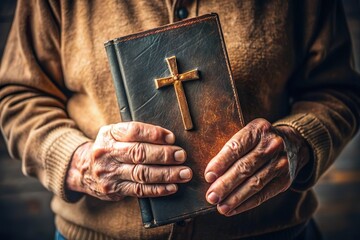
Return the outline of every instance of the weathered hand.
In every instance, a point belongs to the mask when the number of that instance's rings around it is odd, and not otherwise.
[[[285,126],[274,127],[267,121],[263,119],[256,119],[248,124],[231,138],[217,155],[209,163],[205,171],[205,178],[207,182],[212,183],[206,194],[207,201],[212,204],[216,204],[219,212],[227,216],[231,216],[248,210],[258,206],[269,199],[288,189],[297,173],[309,160],[309,149],[304,139],[293,128]]]
[[[171,145],[175,143],[175,137],[173,133],[163,128],[157,126],[136,122],[129,122],[104,126],[100,129],[95,142],[86,143],[78,148],[74,154],[68,173],[66,180],[67,188],[74,191],[86,193],[103,200],[119,200],[126,196],[145,197],[155,197],[173,194],[177,191],[177,185],[174,183],[181,183],[188,182],[192,177],[192,172],[190,168],[183,166],[175,166],[183,163],[186,158],[186,154],[184,150],[179,147]]]

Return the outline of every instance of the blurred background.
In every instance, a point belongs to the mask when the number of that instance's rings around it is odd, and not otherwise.
[[[7,153],[4,141],[0,135],[0,239],[53,239],[55,228],[54,230],[53,216],[50,210],[50,204],[51,194],[46,191],[35,179],[23,177],[21,170],[21,164],[19,161],[11,160]],[[360,239],[360,133],[346,148],[336,162],[322,178],[315,188],[320,204],[315,218],[326,240],[339,239],[345,240],[350,239]],[[353,41],[356,67],[359,72],[360,68],[360,0],[343,0],[345,10]],[[16,0],[0,0],[0,59],[2,55],[8,32],[10,28],[16,4]]]

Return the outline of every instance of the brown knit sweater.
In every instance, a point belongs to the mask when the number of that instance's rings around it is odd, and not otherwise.
[[[0,123],[11,157],[22,160],[23,172],[27,175],[37,177],[44,186],[55,194],[51,207],[56,215],[56,224],[61,233],[71,239],[166,239],[170,237],[174,239],[232,239],[277,231],[301,224],[310,219],[317,205],[313,192],[309,190],[333,161],[358,128],[360,111],[359,77],[351,68],[351,47],[348,33],[342,10],[337,1],[325,0],[284,1],[280,0],[252,1],[224,0],[181,1],[169,0],[133,0],[125,1],[97,0],[91,1],[19,0],[13,25],[1,65],[0,78]],[[233,217],[225,217],[215,213],[198,217],[181,225],[175,224],[149,230],[142,228],[137,199],[127,198],[118,202],[105,202],[89,196],[84,196],[80,199],[72,199],[65,190],[64,183],[69,162],[75,149],[84,142],[94,139],[100,126],[121,121],[103,43],[107,40],[177,21],[176,10],[181,6],[186,7],[190,17],[216,11],[220,17],[233,73],[246,122],[260,116],[278,124],[288,125],[297,129],[313,149],[313,160],[302,171],[295,181],[291,189],[270,200],[257,208]]]

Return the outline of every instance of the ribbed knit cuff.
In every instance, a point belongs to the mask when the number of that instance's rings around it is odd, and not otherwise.
[[[292,185],[292,189],[299,191],[304,191],[308,189],[314,185],[322,173],[325,169],[325,164],[329,156],[331,148],[331,141],[330,135],[327,129],[315,115],[308,113],[300,114],[291,115],[274,123],[273,126],[288,126],[292,127],[299,132],[302,136],[309,144],[313,151],[313,155],[310,159],[309,163],[305,166],[301,170],[295,179]]]
[[[46,174],[46,187],[56,195],[60,197],[64,200],[68,202],[74,202],[78,200],[82,195],[70,191],[66,191],[65,186],[65,179],[70,162],[73,154],[78,147],[86,142],[90,141],[90,139],[86,137],[79,131],[75,129],[67,128],[57,128],[49,133],[42,146],[42,152],[43,162],[45,162]]]

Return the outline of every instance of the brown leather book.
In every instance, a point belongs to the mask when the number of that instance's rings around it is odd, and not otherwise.
[[[231,71],[219,20],[217,14],[209,14],[108,41],[105,45],[117,95],[122,121],[139,121],[159,125],[172,131],[176,137],[176,145],[181,146],[187,153],[187,160],[185,164],[193,169],[193,179],[188,183],[179,185],[179,189],[176,194],[164,197],[139,199],[143,222],[146,228],[158,226],[178,221],[211,211],[216,208],[206,202],[205,195],[209,185],[205,180],[203,175],[207,164],[220,150],[223,146],[244,124],[236,90],[232,77]]]

